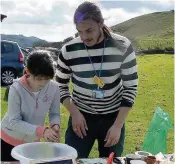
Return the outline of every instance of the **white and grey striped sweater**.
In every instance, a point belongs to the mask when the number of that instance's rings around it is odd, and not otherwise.
[[[91,63],[89,60],[88,53],[89,52],[92,61],[98,74],[99,70],[100,72],[101,59],[104,45],[104,41],[91,47],[88,47],[88,52],[85,48],[83,43],[79,37],[74,39],[65,45],[64,45],[58,58],[57,68],[56,75],[56,79],[59,85],[60,89],[60,95],[62,104],[66,97],[72,97],[73,100],[78,109],[85,112],[95,114],[104,114],[116,112],[121,106],[132,107],[137,93],[138,78],[137,71],[136,58],[131,43],[127,38],[117,34],[111,33],[112,38],[108,38],[106,42],[106,47],[104,51],[104,57],[101,74],[101,78],[105,84],[103,88],[104,92],[104,99],[99,99],[93,98],[92,95],[93,90],[97,89],[97,85],[94,83],[93,78],[95,74]],[[68,86],[71,78],[72,81],[73,91],[72,95],[70,95]]]

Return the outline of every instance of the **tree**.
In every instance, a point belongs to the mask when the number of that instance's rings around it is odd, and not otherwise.
[[[79,36],[78,31],[75,35],[75,38]]]
[[[66,43],[72,40],[73,39],[75,38],[71,37],[73,36],[69,37],[63,40],[65,41],[62,42]]]
[[[48,47],[49,45],[49,43],[45,41],[41,41],[43,40],[35,42],[34,42],[32,46],[33,47]]]

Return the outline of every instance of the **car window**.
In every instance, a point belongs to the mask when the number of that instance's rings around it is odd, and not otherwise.
[[[1,45],[1,54],[5,52],[4,44],[2,42]]]
[[[13,52],[13,45],[10,43],[5,43],[5,41],[2,45],[2,50],[3,52],[1,53],[8,53]]]

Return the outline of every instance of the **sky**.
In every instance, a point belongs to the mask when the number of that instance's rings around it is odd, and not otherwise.
[[[77,32],[75,26],[73,22],[73,16],[76,9],[84,0],[63,0],[65,1],[57,0],[1,0],[1,5],[0,12],[7,15],[7,18],[2,21],[1,25],[1,34],[20,34],[26,36],[34,36],[47,41],[52,42],[56,42],[61,41],[68,37],[73,36]],[[122,0],[109,1],[89,0],[98,4],[102,12],[102,14],[105,20],[105,24],[109,27],[125,21],[132,18],[145,14],[151,13],[159,11],[166,11],[174,9],[174,0],[156,0],[152,1],[148,0],[139,0],[135,1],[129,0],[128,1]]]

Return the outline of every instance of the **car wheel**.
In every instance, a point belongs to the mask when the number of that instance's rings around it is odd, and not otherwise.
[[[9,85],[10,85],[14,82],[13,81],[16,77],[15,71],[12,69],[2,69],[1,74],[1,80],[2,84]]]

